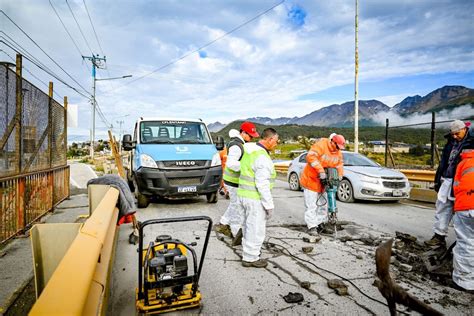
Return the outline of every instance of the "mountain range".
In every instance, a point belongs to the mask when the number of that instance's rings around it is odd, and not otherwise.
[[[377,100],[359,100],[359,126],[372,126],[381,125],[380,121],[375,116],[395,114],[403,117],[415,114],[423,114],[434,111],[451,110],[458,106],[470,104],[474,114],[474,90],[463,86],[445,86],[431,92],[423,97],[419,95],[409,96],[391,108],[385,104]],[[354,107],[354,100],[340,104],[335,104],[322,108],[300,117],[282,117],[278,118],[262,117],[254,117],[239,119],[265,125],[284,125],[291,124],[317,126],[347,127],[353,125]],[[216,122],[208,125],[209,130],[216,133],[227,125],[219,122]]]

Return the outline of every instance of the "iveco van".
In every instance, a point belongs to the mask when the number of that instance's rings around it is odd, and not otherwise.
[[[215,145],[205,123],[200,120],[183,119],[141,118],[136,122],[133,135],[124,135],[122,145],[124,150],[131,151],[126,169],[128,182],[131,188],[135,193],[140,208],[147,207],[152,196],[165,197],[185,197],[201,195],[206,195],[208,203],[217,203],[217,192],[219,188],[222,176],[221,162],[218,151],[223,149],[224,141],[222,137],[218,137]]]

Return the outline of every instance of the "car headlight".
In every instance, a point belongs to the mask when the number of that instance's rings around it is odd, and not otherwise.
[[[141,154],[140,157],[140,163],[142,167],[157,168],[157,164],[156,163],[153,159],[153,158],[148,155],[144,154]]]
[[[371,183],[376,184],[380,183],[379,182],[379,178],[372,177],[366,176],[361,176],[360,180],[363,182]]]
[[[218,152],[214,154],[211,162],[211,167],[214,166],[220,166],[221,164],[221,159],[219,154]]]

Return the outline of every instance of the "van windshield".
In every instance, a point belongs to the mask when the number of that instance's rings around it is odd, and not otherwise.
[[[145,144],[212,144],[211,139],[205,126],[203,123],[182,121],[144,121],[140,123],[140,143]]]

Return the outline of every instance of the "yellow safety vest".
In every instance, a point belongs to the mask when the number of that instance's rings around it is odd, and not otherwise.
[[[237,195],[239,196],[257,200],[260,200],[261,196],[256,187],[255,180],[255,174],[252,168],[257,158],[265,154],[269,159],[271,159],[269,155],[266,150],[257,150],[250,153],[245,152],[241,160],[240,165],[240,170],[239,187],[237,191]],[[273,167],[270,180],[270,189],[273,188],[276,177],[276,172]]]

